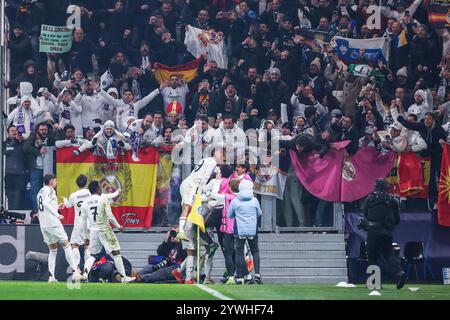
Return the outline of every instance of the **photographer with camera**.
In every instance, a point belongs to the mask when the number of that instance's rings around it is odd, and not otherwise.
[[[182,277],[181,270],[177,272],[177,269],[183,262],[187,255],[185,250],[182,245],[181,241],[177,238],[178,228],[175,227],[168,231],[163,242],[159,246],[157,250],[157,255],[150,255],[148,258],[148,265],[138,272],[136,276],[136,282],[150,283],[173,282],[177,281],[177,282],[182,283]]]
[[[376,180],[375,191],[368,196],[364,210],[364,218],[359,221],[358,227],[367,231],[367,248],[368,262],[369,266],[379,264],[382,255],[388,265],[390,270],[396,276],[396,285],[397,289],[401,289],[404,285],[407,278],[406,273],[402,271],[401,264],[398,258],[394,257],[392,248],[393,236],[393,232],[396,225],[400,223],[399,205],[398,201],[391,195],[388,192],[389,187],[387,183],[384,179],[380,178]]]

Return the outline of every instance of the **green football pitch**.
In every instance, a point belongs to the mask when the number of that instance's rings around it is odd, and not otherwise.
[[[80,284],[79,289],[75,288],[70,289],[65,282],[53,284],[42,282],[8,281],[0,281],[0,300],[13,300],[17,299],[34,300],[216,300],[217,293],[221,294],[220,299],[225,297],[237,300],[250,300],[254,299],[261,300],[341,300],[450,300],[450,286],[438,285],[407,284],[403,289],[397,290],[394,285],[384,285],[380,292],[382,296],[369,296],[370,291],[360,284],[355,288],[339,288],[332,285],[274,285],[270,284],[260,285],[243,285],[239,286],[213,285],[203,286],[203,288],[213,289],[208,292],[195,285],[161,284],[122,284],[92,283]],[[420,288],[414,292],[408,288]]]

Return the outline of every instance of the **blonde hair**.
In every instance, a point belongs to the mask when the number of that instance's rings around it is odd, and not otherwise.
[[[237,193],[239,192],[239,187],[240,181],[237,179],[233,179],[229,181],[229,186],[232,192]]]

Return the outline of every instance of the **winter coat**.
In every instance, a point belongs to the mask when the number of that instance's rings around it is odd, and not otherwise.
[[[243,180],[239,186],[239,192],[237,196],[230,204],[227,214],[228,218],[235,218],[234,235],[240,237],[255,237],[257,234],[257,228],[258,218],[262,213],[260,205],[258,201],[253,194],[253,183],[247,180]]]
[[[25,157],[23,150],[23,142],[17,140],[8,138],[3,145],[3,153],[6,157],[5,174],[10,174],[23,175],[27,172],[26,168]]]

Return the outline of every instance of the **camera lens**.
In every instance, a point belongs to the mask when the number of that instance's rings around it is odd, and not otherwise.
[[[176,237],[177,236],[177,232],[175,230],[171,230],[170,232],[170,236],[172,237]]]

